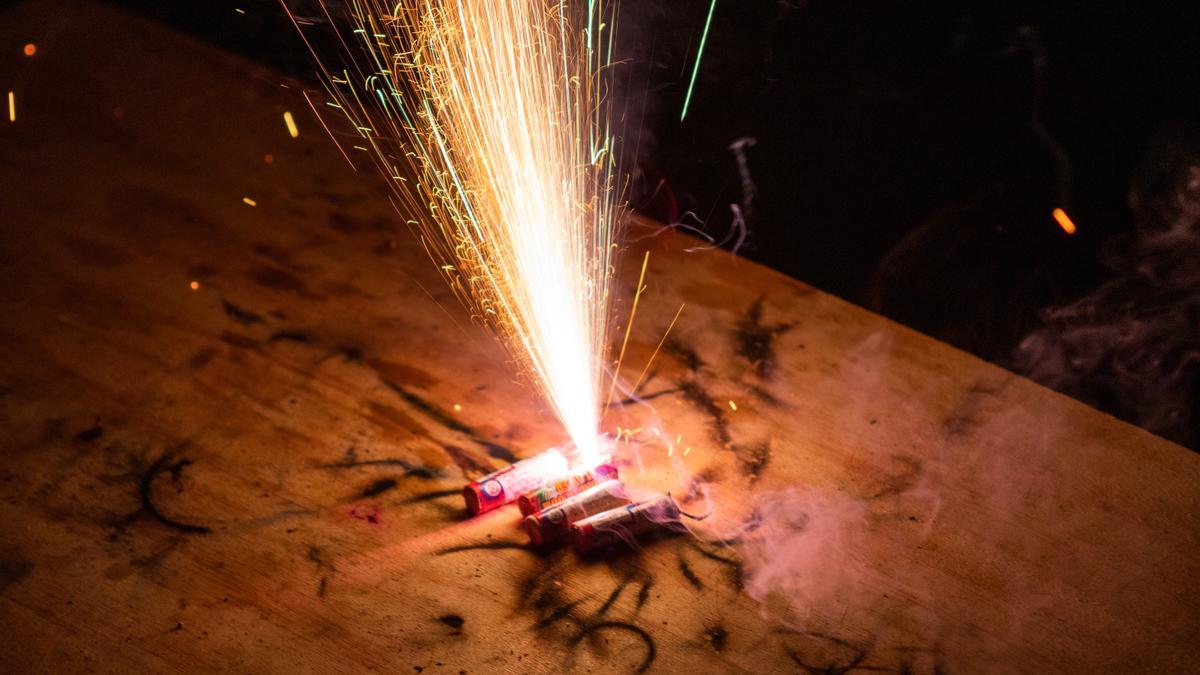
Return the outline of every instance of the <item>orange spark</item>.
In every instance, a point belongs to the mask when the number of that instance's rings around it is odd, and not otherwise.
[[[298,137],[299,132],[293,116],[290,111],[284,111],[283,118],[290,136],[294,138]]]
[[[738,410],[738,406],[736,404],[733,400],[728,400],[728,404],[732,411],[736,411]]]
[[[244,203],[252,207],[257,205],[257,202],[249,197],[243,197],[242,200]]]
[[[16,118],[15,93],[16,92],[10,91],[8,93],[8,100],[9,116],[10,122],[15,122]]]
[[[199,289],[200,288],[200,284],[197,280],[193,280],[189,283],[189,287],[194,291]]]
[[[37,51],[37,46],[33,43],[29,43],[23,46],[23,52],[26,57],[31,57],[35,55]]]
[[[1077,227],[1065,211],[1061,208],[1055,208],[1052,212],[1053,217],[1065,233],[1072,235],[1076,233]]]
[[[274,158],[272,154],[268,153],[263,155],[263,159],[264,163],[268,164],[272,164],[274,162]]]

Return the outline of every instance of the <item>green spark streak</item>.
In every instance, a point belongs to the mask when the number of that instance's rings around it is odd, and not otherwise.
[[[682,122],[686,116],[693,92],[701,61],[717,0],[712,0],[707,16],[698,49],[696,59],[688,88],[682,110],[680,120]]]

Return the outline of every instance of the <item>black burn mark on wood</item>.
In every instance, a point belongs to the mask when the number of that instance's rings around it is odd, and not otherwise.
[[[254,252],[258,255],[266,259],[283,267],[298,271],[304,271],[304,267],[295,263],[290,253],[264,243],[256,243],[253,247]]]
[[[652,400],[664,396],[678,392],[680,388],[669,388],[660,391],[628,398],[613,402],[611,406],[618,407],[622,407]]]
[[[697,373],[705,364],[697,352],[693,347],[675,339],[669,339],[665,345],[665,350],[670,354],[678,358],[683,365],[692,373]]]
[[[649,599],[651,586],[652,588],[654,581],[653,576],[648,576],[643,582],[638,594],[636,602],[636,609],[640,610]]]
[[[569,643],[573,648],[589,635],[604,630],[619,630],[632,634],[642,640],[646,647],[646,653],[641,663],[635,672],[640,673],[646,672],[654,662],[657,652],[655,642],[648,632],[638,626],[627,622],[615,621],[602,621],[586,625],[570,639]]]
[[[891,458],[891,466],[882,489],[868,498],[872,500],[884,498],[901,494],[915,486],[923,473],[923,464],[919,459],[904,455],[896,455]]]
[[[748,388],[752,395],[761,401],[773,407],[777,408],[783,405],[776,396],[763,387],[756,385],[752,385]]]
[[[728,631],[720,624],[716,624],[705,628],[702,637],[715,651],[719,652],[723,651],[726,645],[728,637]]]
[[[27,560],[13,559],[0,559],[0,593],[4,592],[8,587],[17,583],[24,579],[33,570],[33,563]]]
[[[242,308],[227,300],[222,299],[222,306],[226,315],[238,323],[245,326],[250,326],[262,323],[264,319],[262,316],[256,313]]]
[[[361,348],[353,346],[340,346],[337,350],[340,355],[348,362],[362,362],[364,354]]]
[[[257,350],[259,345],[258,341],[250,337],[239,334],[226,331],[219,336],[222,341],[233,346],[246,349]]]
[[[697,591],[704,591],[704,586],[701,580],[684,557],[681,554],[677,559],[679,569],[682,575]]]
[[[207,347],[199,350],[190,357],[188,362],[189,366],[192,370],[198,370],[206,365],[218,354],[218,350],[211,347]]]
[[[317,591],[317,596],[322,598],[326,595],[328,588],[329,574],[337,570],[332,562],[326,560],[323,551],[317,546],[309,545],[307,552],[307,558],[315,564],[317,573],[321,575],[318,582]]]
[[[723,406],[718,405],[710,393],[694,380],[684,380],[677,383],[679,391],[686,401],[709,418],[713,433],[722,446],[728,445],[732,440],[728,427]]]
[[[629,579],[625,579],[616,586],[596,613],[596,618],[604,616],[618,599],[629,582]]]
[[[460,468],[464,474],[471,475],[475,474],[482,475],[486,475],[496,471],[494,467],[474,456],[469,451],[454,445],[446,444],[441,447],[456,466]]]
[[[877,670],[879,669],[862,665],[868,654],[868,650],[847,641],[813,632],[802,634],[832,644],[837,649],[847,656],[847,658],[827,660],[823,665],[814,665],[807,660],[812,658],[791,647],[784,645],[784,650],[792,660],[810,675],[842,675],[857,670]],[[829,649],[821,649],[821,653],[828,653]]]
[[[771,456],[770,445],[766,442],[733,445],[731,449],[734,453],[741,471],[745,475],[749,477],[752,483],[758,480],[770,462]]]
[[[398,467],[402,469],[406,477],[415,477],[425,479],[435,479],[443,476],[438,469],[417,465],[400,458],[385,458],[360,460],[349,454],[343,461],[318,465],[317,468],[331,470],[337,470],[367,467]]]
[[[793,324],[788,323],[768,325],[763,323],[764,299],[760,297],[749,309],[746,315],[737,324],[734,331],[737,353],[748,361],[760,377],[767,378],[773,373],[775,366],[775,357],[773,343],[776,337],[792,328]]]
[[[534,630],[544,630],[548,628],[552,625],[569,617],[574,608],[579,605],[581,601],[576,600],[557,607],[549,613],[539,619],[534,626]]]
[[[305,282],[291,273],[281,269],[263,266],[255,268],[247,272],[247,277],[252,281],[260,286],[277,291],[291,293],[309,299],[318,299],[319,297],[309,291]]]
[[[181,522],[167,516],[160,511],[153,498],[153,486],[156,478],[165,473],[169,473],[174,482],[180,482],[183,469],[193,463],[190,459],[182,458],[172,463],[172,455],[168,453],[161,457],[143,474],[139,486],[139,494],[141,502],[141,509],[133,514],[134,519],[144,513],[166,526],[187,534],[208,534],[212,532],[209,527]]]
[[[519,550],[534,553],[537,551],[530,545],[525,543],[509,541],[488,541],[454,546],[439,549],[435,555],[442,556],[462,552],[481,550]]]
[[[393,489],[398,485],[396,480],[389,478],[383,478],[375,481],[358,493],[355,499],[363,499],[377,496]]]
[[[451,613],[453,614],[447,614],[437,617],[437,621],[452,629],[451,635],[458,635],[462,633],[462,629],[465,623],[465,619],[460,615]]]
[[[308,334],[302,331],[294,330],[280,330],[275,332],[268,338],[268,342],[273,343],[281,341],[289,341],[304,344],[309,342],[311,338]]]
[[[100,438],[104,432],[103,428],[99,424],[99,419],[97,419],[92,426],[87,429],[82,430],[73,435],[72,440],[77,443],[84,444],[89,444],[94,442]]]
[[[980,421],[978,417],[980,410],[988,398],[998,395],[1007,385],[1011,377],[996,383],[990,383],[982,381],[977,381],[968,389],[955,407],[942,423],[945,436],[950,437],[957,437],[966,435],[979,425]]]
[[[484,448],[490,457],[512,463],[519,460],[512,451],[505,447],[482,438],[476,430],[456,419],[453,415],[392,381],[384,379],[384,383],[412,407],[446,429],[462,434],[474,443]],[[494,469],[489,469],[485,473],[490,473]]]
[[[427,502],[450,497],[461,497],[463,490],[459,489],[450,489],[448,490],[440,490],[417,494],[397,502],[399,504],[411,504]]]
[[[710,550],[693,538],[686,538],[687,543],[698,553],[708,559],[723,565],[727,569],[731,586],[740,591],[744,588],[744,574],[741,562],[734,558],[726,557]],[[728,550],[732,550],[728,544],[722,543],[717,545]]]
[[[344,234],[354,234],[366,229],[367,225],[361,219],[339,210],[329,212],[327,219],[328,224],[334,229]]]

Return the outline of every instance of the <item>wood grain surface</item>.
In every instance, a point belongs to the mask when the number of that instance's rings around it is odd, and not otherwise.
[[[269,71],[99,3],[35,0],[0,14],[0,87],[16,92],[17,122],[0,124],[0,422],[0,670],[7,672],[559,672],[1196,672],[1200,604],[1200,456],[802,284],[722,251],[685,252],[693,241],[635,225],[626,251],[625,288],[647,249],[651,266],[624,373],[633,380],[681,303],[686,308],[640,391],[650,405],[615,405],[604,428],[656,428],[680,441],[671,454],[643,431],[621,446],[626,480],[673,491],[688,508],[714,510],[692,536],[654,537],[637,550],[595,560],[529,549],[511,508],[468,519],[457,491],[466,480],[564,440],[542,401],[515,377],[498,348],[457,307],[387,201],[378,179],[348,168],[290,81]],[[301,134],[293,140],[283,125],[283,111],[295,113]],[[36,57],[19,55],[25,42],[37,42]]]

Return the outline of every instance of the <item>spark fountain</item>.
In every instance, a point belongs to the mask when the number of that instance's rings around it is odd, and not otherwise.
[[[305,36],[322,72],[327,101],[310,103],[320,119],[322,109],[335,108],[358,133],[353,143],[338,143],[348,161],[355,152],[366,157],[387,180],[396,205],[459,299],[497,336],[520,371],[542,394],[570,436],[569,449],[551,449],[471,483],[463,491],[469,509],[476,514],[501,506],[550,483],[559,502],[541,504],[528,529],[535,540],[564,538],[563,524],[627,502],[624,489],[596,489],[598,483],[617,474],[600,469],[610,453],[599,430],[608,355],[608,331],[621,218],[618,140],[612,132],[611,72],[616,8],[599,0],[403,0],[390,6],[373,0],[350,0],[342,16],[321,2],[324,19],[340,44],[344,66],[332,67]],[[303,37],[313,22],[289,13]],[[588,542],[597,541],[595,528],[624,521],[614,517],[596,523]],[[620,365],[619,357],[607,390],[610,397]]]

